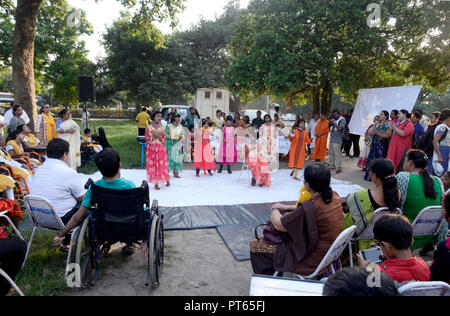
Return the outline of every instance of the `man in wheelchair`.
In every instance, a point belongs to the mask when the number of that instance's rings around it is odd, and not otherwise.
[[[120,173],[121,164],[119,155],[113,148],[106,148],[98,154],[95,159],[95,164],[103,176],[104,177],[94,183],[96,186],[108,189],[117,190],[125,190],[134,189],[135,185],[132,181],[121,178]],[[79,225],[88,214],[87,212],[91,206],[92,193],[91,192],[91,187],[89,187],[82,202],[81,206],[64,228],[54,239],[54,245],[59,246],[67,233]],[[134,249],[133,242],[127,241],[125,247],[122,248],[122,255],[131,255]],[[142,243],[141,248],[145,255],[147,250],[146,243]]]

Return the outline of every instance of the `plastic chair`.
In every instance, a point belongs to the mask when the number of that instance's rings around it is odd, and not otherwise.
[[[405,296],[450,296],[450,285],[444,282],[436,281],[429,282],[411,282],[404,285],[398,288],[399,294]]]
[[[419,213],[416,217],[412,224],[413,228],[414,236],[430,236],[430,235],[434,236],[438,234],[444,222],[442,212],[442,206],[431,206],[425,208],[421,211]]]
[[[7,211],[2,211],[4,212],[0,212],[0,218],[4,218],[9,224],[11,228],[15,233],[17,237],[24,241],[23,237],[17,228],[6,214],[9,212]],[[20,289],[16,284],[9,276],[5,271],[0,268],[0,275],[4,277],[11,285],[20,296],[24,296],[23,292]]]
[[[368,224],[366,228],[361,234],[356,237],[352,239],[349,245],[350,265],[352,267],[354,266],[353,259],[353,253],[352,242],[358,242],[359,240],[372,239],[374,238],[373,227],[374,229],[375,224],[379,219],[385,215],[390,214],[399,214],[399,215],[403,212],[399,209],[398,208],[396,212],[386,212],[389,210],[388,207],[381,207],[374,211],[374,214],[372,218]]]
[[[251,278],[249,296],[322,296],[324,283],[317,281],[305,280],[286,278],[278,278],[269,276],[257,275],[253,275]]]
[[[33,230],[29,242],[28,240],[27,250],[24,261],[23,265],[25,265],[28,256],[34,237],[35,233],[37,229],[47,229],[55,231],[59,231],[65,227],[61,219],[54,209],[51,203],[47,199],[37,196],[29,195],[24,198],[24,203],[27,211],[31,220],[33,226]],[[79,229],[79,227],[77,227],[71,231],[71,237],[67,259],[66,266],[68,266],[71,256],[72,252],[72,248],[74,237]],[[67,278],[68,273],[68,269],[66,267],[65,278]]]
[[[5,271],[0,268],[0,275],[6,279],[15,290],[20,296],[24,296],[23,292],[20,289],[16,284],[8,275]]]
[[[308,279],[312,279],[316,277],[324,268],[331,265],[332,275],[336,272],[332,264],[334,262],[338,260],[342,254],[346,246],[350,243],[351,239],[355,232],[357,227],[353,225],[342,232],[336,239],[333,243],[320,263],[316,269],[313,273],[307,276],[302,276],[295,273],[295,276],[303,280]],[[274,277],[278,276],[280,272],[276,271]],[[342,265],[340,268],[342,269]]]

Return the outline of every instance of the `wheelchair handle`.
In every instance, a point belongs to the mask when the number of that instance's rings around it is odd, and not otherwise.
[[[94,184],[94,181],[90,178],[89,178],[84,187],[86,190],[92,185]]]

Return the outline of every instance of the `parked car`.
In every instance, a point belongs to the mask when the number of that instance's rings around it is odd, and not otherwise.
[[[285,114],[281,116],[281,120],[286,121],[295,121],[296,119],[296,115],[291,113],[286,113],[288,114]]]

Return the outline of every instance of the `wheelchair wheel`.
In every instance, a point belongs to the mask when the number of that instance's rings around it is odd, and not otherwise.
[[[152,287],[155,288],[159,287],[162,272],[162,268],[164,259],[164,238],[163,225],[160,217],[155,214],[153,218],[151,229],[151,233],[149,247],[148,265],[150,266],[150,272]]]
[[[81,277],[81,281],[82,285],[86,287],[91,285],[94,278],[95,272],[95,250],[92,243],[92,231],[90,225],[90,219],[88,216],[83,222],[78,235],[75,252],[75,263],[79,265],[80,269]]]

